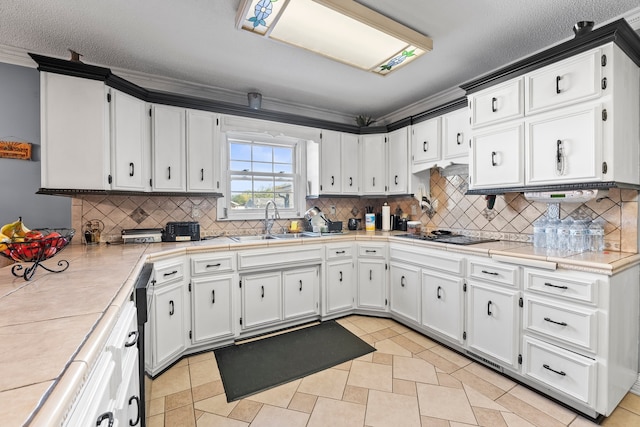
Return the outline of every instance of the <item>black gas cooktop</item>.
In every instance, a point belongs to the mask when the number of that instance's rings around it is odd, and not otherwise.
[[[481,243],[492,242],[499,241],[496,239],[469,236],[450,233],[434,232],[435,233],[409,234],[398,235],[395,237],[400,237],[428,241],[460,245],[471,245]]]

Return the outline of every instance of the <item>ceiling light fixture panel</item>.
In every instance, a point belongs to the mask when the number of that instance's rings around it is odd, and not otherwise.
[[[294,46],[299,47],[352,66],[381,75],[385,75],[411,62],[432,49],[432,39],[411,29],[352,0],[242,0],[235,21],[238,28]]]

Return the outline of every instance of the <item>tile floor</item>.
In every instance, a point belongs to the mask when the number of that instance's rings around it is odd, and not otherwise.
[[[359,316],[337,319],[340,324],[376,347],[377,351],[354,360],[238,401],[227,403],[213,351],[186,358],[152,381],[147,414],[149,427],[214,427],[305,427],[344,426],[389,427],[538,426],[567,426],[578,427],[595,425],[590,421],[495,372],[480,365],[391,320]],[[607,426],[640,426],[640,396],[628,394],[613,413],[601,423]]]

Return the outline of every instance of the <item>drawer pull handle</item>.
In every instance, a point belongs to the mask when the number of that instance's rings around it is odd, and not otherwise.
[[[423,152],[427,152],[428,150],[428,141],[423,141]]]
[[[545,282],[544,285],[550,287],[552,287],[560,289],[568,289],[568,287],[566,286],[555,285],[551,283],[547,282]]]
[[[487,306],[487,314],[488,316],[492,316],[491,305],[492,305],[492,301],[489,300]]]
[[[353,186],[353,177],[349,177],[349,186]]]
[[[164,277],[170,276],[175,274],[179,272],[176,270],[175,270],[169,273],[164,273],[163,276]]]
[[[558,322],[553,320],[548,317],[545,317],[544,320],[551,323],[557,324],[563,326],[567,326],[567,323],[565,322]]]
[[[212,290],[212,304],[215,304],[215,290],[216,289]]]
[[[375,187],[375,177],[373,177],[372,180],[372,186]]]
[[[442,295],[441,297],[441,290],[442,290],[441,286],[438,286],[437,289],[437,299],[441,299]]]
[[[561,78],[563,78],[560,76],[556,76],[556,94],[560,94],[561,92],[561,90],[559,86]]]
[[[496,97],[492,97],[491,105],[492,111],[493,113],[497,112],[497,107],[496,102],[497,104],[497,99]]]
[[[108,419],[108,427],[112,427],[114,423],[114,417],[113,412],[109,411],[98,416],[96,421],[96,425],[97,427],[101,427],[103,421]]]
[[[377,253],[377,250],[367,250],[364,252],[369,253],[375,253],[373,254]]]
[[[343,280],[343,273],[341,270],[339,273],[339,281],[342,282]]]
[[[134,176],[135,171],[135,167],[134,163],[131,162],[129,165],[130,169],[129,176],[132,177]]]
[[[175,311],[174,301],[172,300],[169,301],[170,309],[169,314],[170,316],[174,315]]]
[[[221,263],[217,263],[215,264],[207,264],[206,267],[207,268],[220,267],[221,265]]]
[[[126,343],[125,341],[124,347],[131,347],[137,344],[139,337],[139,332],[137,331],[131,331],[128,336],[129,339]],[[133,339],[130,338],[134,337],[133,338]]]
[[[487,271],[485,270],[480,271],[485,274],[487,274],[496,276],[500,275],[498,274],[500,273]]]
[[[264,298],[264,286],[261,286],[261,298]]]
[[[341,251],[337,251],[335,252],[336,254],[337,255],[346,253],[347,252],[343,250]]]
[[[566,376],[566,373],[563,371],[557,371],[553,369],[548,365],[547,364],[543,364],[543,368],[544,368],[553,372],[557,374],[562,376]]]
[[[400,282],[402,287],[405,287],[405,276],[402,276]]]
[[[370,275],[369,280],[372,281],[372,271],[370,268]]]
[[[331,176],[331,185],[332,187],[335,183],[335,181],[334,176]]]
[[[395,185],[398,185],[398,175],[395,175],[395,179],[394,181]]]
[[[140,421],[140,398],[137,396],[131,396],[128,402],[131,406],[132,402],[136,402],[137,411],[137,415],[135,419],[135,420],[130,419],[129,422],[129,426],[133,427],[134,426],[138,425]]]
[[[462,138],[462,133],[457,133],[456,140],[457,145],[461,145],[463,141]]]
[[[169,165],[168,170],[168,180],[172,179],[171,178],[171,168]]]
[[[302,280],[299,280],[299,291],[302,292]]]
[[[492,151],[491,156],[491,163],[493,167],[497,166],[497,162],[496,162],[495,158],[497,154],[495,151]]]

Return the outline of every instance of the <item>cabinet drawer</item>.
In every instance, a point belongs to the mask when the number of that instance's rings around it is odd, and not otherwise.
[[[599,48],[559,62],[528,74],[525,78],[525,92],[527,96],[526,109],[526,114],[531,114],[576,102],[598,97],[601,92],[601,52]]]
[[[185,275],[185,268],[184,263],[182,259],[178,260],[174,260],[166,262],[158,263],[154,263],[154,276],[157,286],[170,282],[183,279]]]
[[[472,126],[477,127],[499,122],[524,116],[523,85],[523,78],[518,78],[495,86],[472,95],[471,99],[472,113]]]
[[[595,304],[598,292],[598,277],[577,272],[569,271],[560,273],[556,272],[552,273],[526,268],[524,270],[524,284],[525,290],[536,292],[569,300],[577,301]]]
[[[597,312],[592,309],[583,309],[567,304],[560,304],[548,299],[537,299],[525,295],[524,314],[524,326],[526,330],[536,332],[595,352],[597,344]]]
[[[469,262],[469,276],[478,279],[491,282],[493,284],[500,284],[515,288],[519,288],[519,267],[485,261],[475,260],[471,259]]]
[[[191,274],[195,276],[205,274],[224,272],[232,272],[235,268],[235,254],[220,254],[218,255],[210,255],[198,257],[194,255],[191,259]]]
[[[414,246],[410,246],[390,244],[390,259],[407,263],[415,264],[429,269],[448,273],[458,275],[464,274],[464,266],[465,260],[463,256],[459,256],[450,252],[418,248]]]
[[[358,247],[358,257],[379,258],[385,258],[385,244],[359,244]]]
[[[595,386],[597,370],[597,361],[543,342],[530,337],[524,336],[524,357],[523,370],[525,375],[591,406],[595,404]]]
[[[316,262],[321,262],[322,258],[322,247],[318,246],[312,246],[300,245],[294,248],[264,249],[252,251],[238,252],[238,268],[242,269],[257,268],[262,267],[273,268],[277,266]]]
[[[326,248],[326,259],[329,260],[344,258],[351,258],[353,255],[353,244],[346,244],[344,245],[328,245]]]

